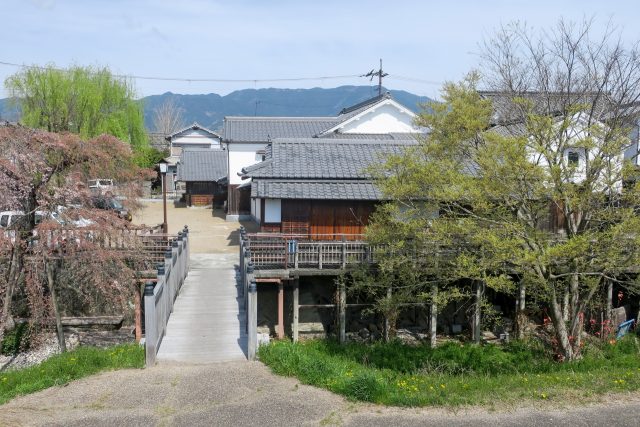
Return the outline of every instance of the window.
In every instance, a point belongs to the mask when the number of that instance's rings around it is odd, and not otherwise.
[[[568,154],[568,165],[570,166],[577,167],[579,164],[580,157],[578,152],[574,151],[569,151]]]
[[[8,227],[9,223],[9,216],[8,214],[6,215],[2,215],[0,218],[0,227]]]

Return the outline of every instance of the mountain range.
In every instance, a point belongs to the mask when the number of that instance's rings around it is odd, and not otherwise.
[[[182,118],[185,125],[197,122],[201,125],[214,130],[221,128],[224,116],[335,116],[343,108],[354,105],[377,95],[377,88],[369,86],[342,86],[337,88],[287,89],[246,89],[235,91],[223,96],[213,93],[192,95],[176,94],[169,92],[159,95],[148,96],[141,99],[144,107],[145,126],[153,132],[153,112],[166,101],[170,100],[182,110]],[[431,101],[428,97],[420,96],[402,90],[389,90],[395,100],[418,113],[421,104]],[[8,99],[0,99],[0,120],[17,121],[20,111],[11,106]]]

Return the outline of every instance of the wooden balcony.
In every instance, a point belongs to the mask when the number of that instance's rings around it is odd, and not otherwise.
[[[363,241],[363,235],[339,235],[313,236],[313,240],[309,236],[263,233],[245,234],[245,239],[242,243],[243,249],[247,251],[257,275],[261,275],[258,271],[296,270],[300,273],[315,271],[327,274],[335,274],[336,270],[344,270],[365,263],[371,263],[373,258],[370,245]]]

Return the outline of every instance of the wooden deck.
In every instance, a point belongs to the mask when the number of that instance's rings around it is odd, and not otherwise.
[[[269,274],[275,274],[294,270],[302,275],[308,274],[313,275],[320,274],[324,271],[328,274],[339,272],[347,268],[352,268],[365,263],[371,263],[373,256],[370,245],[362,240],[362,235],[319,235],[311,239],[305,236],[258,233],[256,234],[248,234],[246,249],[248,249],[257,275],[263,276],[258,271],[269,271]]]
[[[235,266],[238,262],[238,254],[192,254],[189,272],[178,297],[168,323],[166,334],[163,339],[157,357],[158,362],[209,363],[237,360],[246,360],[247,345],[246,324],[246,316],[242,291],[237,281]]]

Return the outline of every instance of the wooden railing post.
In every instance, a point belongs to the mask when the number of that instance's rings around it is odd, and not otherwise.
[[[318,245],[318,268],[321,269],[322,269],[323,265],[322,252],[322,246],[323,246],[321,242],[319,242]]]
[[[256,282],[252,280],[248,288],[248,293],[249,299],[247,327],[248,327],[248,358],[250,361],[254,361],[256,357],[257,343],[257,287]]]
[[[342,243],[341,264],[343,270],[344,268],[345,270],[347,261],[346,258],[346,246],[347,244],[345,240],[345,236],[343,234],[342,239]]]
[[[146,366],[149,367],[155,364],[157,349],[157,333],[158,328],[156,324],[156,311],[154,291],[154,286],[153,282],[146,282],[144,293],[145,313],[145,346]]]

